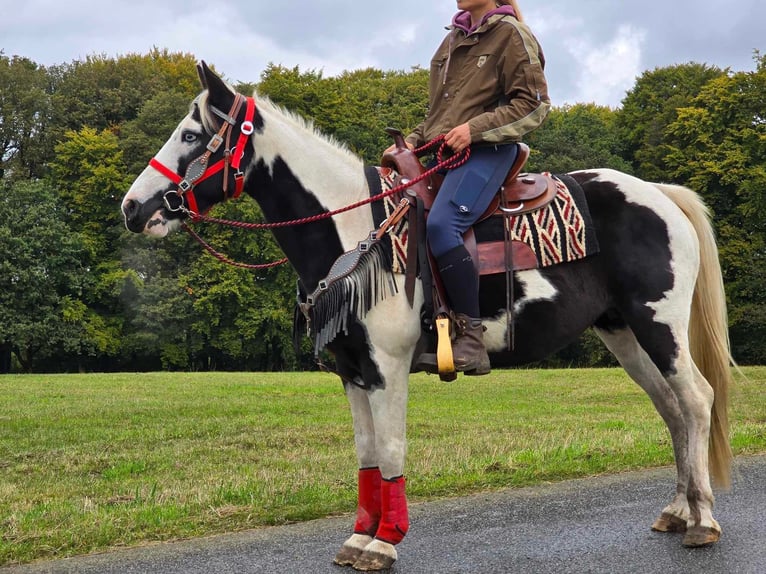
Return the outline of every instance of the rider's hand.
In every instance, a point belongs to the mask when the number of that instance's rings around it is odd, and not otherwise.
[[[471,144],[471,139],[470,128],[468,122],[463,124],[459,125],[446,134],[445,139],[445,143],[456,153],[460,153]]]

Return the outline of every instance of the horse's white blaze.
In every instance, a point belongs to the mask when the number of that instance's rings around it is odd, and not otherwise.
[[[261,160],[273,171],[274,162],[279,158],[285,162],[306,191],[314,196],[327,211],[334,211],[368,197],[368,188],[361,159],[331,140],[317,134],[309,124],[287,112],[279,109],[266,99],[259,99],[259,110],[264,119],[264,132],[253,134],[253,143],[256,155],[255,161]],[[360,241],[368,237],[373,227],[372,215],[369,207],[362,207],[334,216],[334,220],[344,251],[353,250]],[[311,153],[306,153],[306,141],[312,141]],[[340,190],[339,182],[344,182]]]
[[[178,173],[181,159],[188,148],[188,144],[184,144],[181,138],[182,134],[185,130],[190,130],[202,135],[204,132],[201,124],[193,120],[190,113],[182,121],[165,144],[155,156],[157,160],[170,169]],[[122,202],[123,207],[128,201],[134,201],[142,204],[154,196],[159,190],[167,188],[169,179],[148,165],[132,184]],[[164,237],[180,227],[180,221],[167,219],[164,208],[159,208],[149,219],[144,229],[145,234],[156,237]]]
[[[519,315],[526,306],[532,303],[544,301],[554,301],[558,292],[554,285],[537,270],[529,270],[516,273],[516,278],[523,288],[525,294],[514,302],[514,314]],[[485,331],[483,338],[485,345],[490,352],[499,352],[507,349],[506,333],[507,329],[507,323],[505,310],[501,310],[495,317],[484,320]]]

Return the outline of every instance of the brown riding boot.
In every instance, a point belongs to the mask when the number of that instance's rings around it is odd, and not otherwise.
[[[456,337],[452,344],[454,364],[456,370],[470,376],[487,375],[491,370],[489,358],[483,340],[484,328],[480,319],[475,319],[463,314],[457,313],[454,319],[455,333]]]

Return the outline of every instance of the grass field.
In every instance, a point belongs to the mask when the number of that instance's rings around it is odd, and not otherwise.
[[[0,376],[0,565],[86,553],[113,547],[239,530],[354,511],[356,468],[349,409],[336,376],[318,373],[155,373],[145,374]],[[669,436],[645,394],[618,369],[496,371],[486,377],[461,379],[448,384],[422,374],[412,378],[409,415],[408,496],[414,502],[492,489],[666,465],[673,462]],[[736,454],[766,452],[766,367],[744,369],[750,381],[738,383],[732,393],[732,444]]]

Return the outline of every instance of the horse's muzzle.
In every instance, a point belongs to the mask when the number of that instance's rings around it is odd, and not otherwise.
[[[141,204],[137,201],[130,199],[126,199],[122,205],[122,209],[127,229],[135,233],[140,233],[144,231],[145,222],[140,219],[141,210]]]

